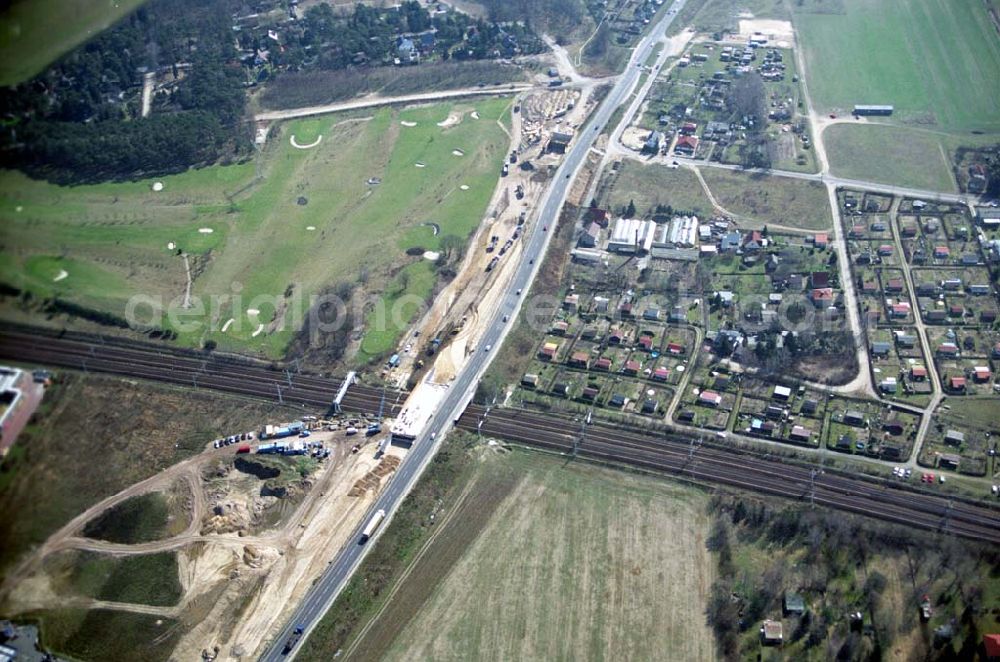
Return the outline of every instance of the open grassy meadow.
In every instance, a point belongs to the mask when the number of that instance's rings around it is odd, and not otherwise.
[[[849,112],[855,104],[893,104],[897,112],[890,120],[934,125],[944,130],[1000,132],[1000,40],[982,1],[926,0],[843,0],[842,11],[823,13],[818,10],[794,12],[794,21],[805,56],[810,92],[818,111]]]
[[[9,86],[30,79],[59,57],[129,14],[143,4],[146,0],[76,0],[72,2],[61,0],[15,0],[4,4],[0,14],[0,86]]]
[[[480,475],[518,476],[516,485],[500,496],[485,521],[460,507],[444,524],[378,620],[350,650],[349,659],[664,659],[712,659],[715,648],[704,617],[705,598],[713,579],[711,558],[704,544],[707,529],[706,494],[663,481],[528,452],[516,451],[484,458],[477,470]],[[451,544],[471,527],[480,533],[461,545]],[[424,566],[444,557],[449,563],[425,574]],[[490,485],[477,482],[469,498]],[[422,593],[430,593],[422,602],[413,599]]]
[[[177,604],[182,595],[176,553],[164,552],[140,555],[114,556],[89,552],[68,551],[46,559],[46,570],[53,584],[53,588],[60,594],[68,593],[104,601],[132,603],[156,606],[171,606]]]
[[[616,172],[606,173],[599,190],[601,204],[619,215],[633,200],[639,214],[649,214],[659,205],[669,205],[677,210],[690,211],[700,216],[711,216],[713,206],[701,187],[695,174],[687,168],[671,169],[661,165],[647,165],[624,159]]]
[[[842,177],[944,192],[955,192],[957,188],[952,172],[951,157],[957,138],[933,132],[911,128],[874,125],[833,124],[823,131],[824,144],[831,166],[832,173]]]
[[[44,298],[54,296],[124,318],[129,299],[140,294],[174,315],[155,314],[151,302],[135,307],[137,319],[176,331],[182,344],[198,346],[211,339],[221,348],[280,357],[305,317],[312,296],[340,284],[362,284],[368,296],[384,291],[389,299],[408,293],[426,301],[437,281],[433,263],[406,249],[436,250],[449,241],[463,243],[481,220],[493,191],[509,139],[498,121],[509,112],[510,100],[501,98],[377,111],[367,116],[309,118],[277,126],[257,162],[211,167],[159,179],[164,188],[156,193],[153,180],[69,188],[33,181],[16,172],[0,172],[0,237],[5,248],[0,264],[0,280]],[[406,310],[362,342],[363,359],[389,351],[413,310]],[[189,255],[192,307],[183,308],[188,273],[181,252]]]
[[[715,198],[725,209],[746,221],[740,225],[747,227],[759,227],[768,224],[806,230],[817,230],[832,229],[833,223],[828,196],[825,186],[816,182],[706,167],[701,169],[702,176]]]

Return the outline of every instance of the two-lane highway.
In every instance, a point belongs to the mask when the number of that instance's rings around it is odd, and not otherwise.
[[[361,561],[366,550],[375,540],[360,545],[360,532],[371,513],[383,508],[390,518],[434,454],[443,433],[463,409],[495,352],[486,348],[498,347],[505,337],[539,268],[568,192],[589,151],[617,108],[632,94],[640,78],[643,66],[687,0],[676,0],[662,15],[636,47],[626,68],[584,129],[579,132],[544,197],[537,217],[524,236],[525,248],[515,274],[478,345],[478,349],[453,382],[441,404],[400,465],[386,489],[378,498],[347,544],[311,589],[290,620],[276,635],[261,659],[270,662],[287,659],[283,646],[298,626],[304,628],[306,637],[326,612]]]

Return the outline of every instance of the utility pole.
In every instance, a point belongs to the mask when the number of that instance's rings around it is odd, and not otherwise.
[[[280,384],[276,383],[276,385],[277,393],[279,401],[279,405],[280,404],[284,405],[282,392]]]

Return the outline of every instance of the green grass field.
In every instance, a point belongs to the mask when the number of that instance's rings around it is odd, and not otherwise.
[[[90,538],[124,544],[135,544],[157,540],[165,537],[169,514],[169,509],[166,497],[158,492],[151,492],[130,498],[114,506],[87,523],[84,528],[83,535]]]
[[[68,552],[45,561],[49,566],[49,573],[60,594],[67,592],[103,601],[132,603],[156,606],[171,606],[177,604],[183,594],[179,580],[176,554],[172,552],[117,557],[89,552]]]
[[[9,86],[31,78],[59,57],[129,14],[147,0],[76,0],[68,3],[64,0],[15,0],[4,4],[0,17],[0,86]]]
[[[847,112],[856,104],[893,104],[897,111],[891,120],[930,123],[947,130],[1000,132],[1000,39],[991,23],[983,2],[975,0],[845,0],[843,13],[794,13],[794,20],[805,55],[810,92],[817,110]]]
[[[29,616],[40,622],[43,632],[42,645],[48,650],[74,660],[100,660],[104,662],[132,662],[136,660],[154,661],[167,660],[182,635],[182,631],[175,620],[158,616],[111,610],[88,610],[80,608],[63,608],[36,613]]]
[[[747,227],[756,227],[769,224],[807,230],[832,229],[832,217],[826,188],[820,183],[782,177],[754,174],[706,167],[701,169],[702,175],[719,204],[732,213],[745,219]]]
[[[358,282],[363,271],[367,295],[387,291],[388,304],[403,292],[427,299],[436,280],[432,265],[421,257],[405,255],[407,248],[438,249],[446,236],[464,242],[480,221],[494,188],[509,139],[496,121],[509,112],[510,100],[501,98],[373,112],[369,118],[333,116],[292,121],[274,131],[258,163],[211,167],[160,179],[164,190],[152,192],[153,180],[68,188],[33,181],[16,172],[0,172],[0,236],[6,248],[0,261],[0,280],[43,297],[59,296],[79,304],[124,316],[130,297],[144,294],[177,314],[157,316],[146,303],[136,309],[136,318],[178,331],[180,343],[195,346],[212,339],[222,348],[279,357],[307,314],[311,296],[337,284]],[[392,328],[379,328],[363,345],[364,360],[388,351],[409,319],[403,313]],[[191,256],[193,308],[180,309],[187,278],[180,250]],[[438,126],[452,111],[463,118],[457,125]],[[300,145],[323,139],[316,147],[301,150],[289,144],[292,134]],[[424,223],[436,223],[440,230],[436,237]],[[405,287],[400,287],[400,269],[407,274]]]
[[[710,557],[703,543],[707,528],[706,496],[699,491],[654,478],[637,476],[529,452],[515,452],[480,462],[480,473],[513,473],[521,477],[513,491],[501,499],[488,520],[478,524],[482,531],[468,546],[452,549],[452,538],[468,526],[461,517],[447,521],[425,553],[429,563],[440,556],[453,555],[451,568],[440,578],[421,573],[421,560],[393,599],[382,619],[351,652],[360,659],[470,659],[493,660],[526,659],[712,659],[716,647],[704,619],[704,597],[711,580]],[[434,585],[426,602],[407,601],[412,586],[433,580]],[[381,638],[403,628],[391,641]]]
[[[960,140],[964,145],[977,142],[942,134],[910,128],[872,125],[835,124],[826,128],[823,134],[824,144],[833,174],[849,178],[944,192],[957,191],[951,168],[951,155]]]
[[[633,200],[639,214],[650,214],[657,205],[669,205],[678,210],[692,211],[699,216],[711,216],[712,206],[693,172],[687,168],[670,169],[660,165],[646,165],[625,159],[619,167],[620,171],[612,185],[605,191],[602,184],[600,204],[610,208],[618,215]]]

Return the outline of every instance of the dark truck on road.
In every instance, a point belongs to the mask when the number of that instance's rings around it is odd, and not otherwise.
[[[300,625],[301,626],[296,627],[292,634],[285,643],[282,653],[284,655],[288,655],[295,647],[299,642],[304,631],[304,627]]]

